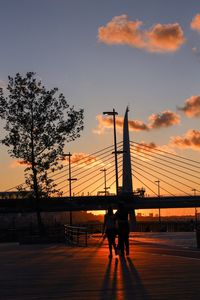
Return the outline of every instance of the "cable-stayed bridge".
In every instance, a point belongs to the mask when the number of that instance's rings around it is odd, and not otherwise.
[[[53,195],[47,199],[41,199],[40,204],[41,211],[60,211],[97,210],[105,209],[111,204],[113,208],[117,208],[119,201],[124,201],[130,210],[139,209],[161,208],[200,207],[200,162],[187,158],[151,145],[129,141],[128,120],[128,111],[127,109],[124,120],[124,130],[123,141],[107,147],[88,155],[82,153],[71,155],[66,159],[66,163],[62,169],[58,171],[49,173],[49,177],[55,182],[58,193]],[[34,211],[34,201],[31,196],[19,199],[10,199],[10,191],[16,190],[17,186],[8,189],[5,199],[1,199],[0,204],[0,212],[27,211]],[[27,189],[26,184],[22,182],[21,187]]]
[[[142,144],[130,141],[132,176],[134,189],[132,193],[123,193],[119,188],[119,193],[116,197],[115,187],[116,181],[114,156],[112,152],[113,145],[96,152],[90,155],[79,158],[76,155],[71,157],[71,172],[73,177],[77,179],[72,182],[72,196],[69,198],[69,171],[68,164],[60,171],[51,174],[50,178],[54,179],[60,192],[60,196],[48,198],[41,201],[41,206],[45,211],[60,210],[97,210],[104,209],[111,204],[115,207],[120,200],[126,201],[129,206],[136,209],[143,208],[149,208],[192,207],[200,206],[200,194],[199,187],[200,163],[184,157]],[[0,204],[1,209],[6,208],[24,210],[31,210],[32,203],[31,199],[1,199]],[[118,154],[118,160],[119,182],[122,177],[123,169],[123,156]],[[119,152],[124,148],[121,141],[118,145]],[[160,184],[160,196],[158,193],[158,179]],[[25,183],[21,187],[26,188]],[[17,188],[17,186],[10,189]]]

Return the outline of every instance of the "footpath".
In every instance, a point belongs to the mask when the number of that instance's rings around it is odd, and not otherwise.
[[[185,250],[181,248],[174,251],[172,247],[168,249],[166,245],[152,246],[141,242],[131,243],[131,247],[130,256],[123,259],[113,256],[112,260],[108,260],[108,250],[106,240],[102,240],[97,246],[81,247],[70,247],[62,244],[36,245],[0,244],[0,300],[13,300],[50,299],[62,300],[66,299],[73,300],[97,300],[148,299],[168,300],[179,299],[199,299],[200,291],[200,286],[199,282],[200,274],[200,251],[191,249]]]

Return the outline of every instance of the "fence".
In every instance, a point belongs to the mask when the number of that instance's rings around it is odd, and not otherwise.
[[[88,231],[86,227],[80,227],[76,226],[64,225],[65,242],[68,244],[72,245],[81,246],[87,246],[88,244]]]

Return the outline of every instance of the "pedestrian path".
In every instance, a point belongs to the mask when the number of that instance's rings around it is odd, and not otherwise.
[[[200,268],[200,252],[187,250],[184,256],[183,249],[177,250],[173,254],[173,249],[169,252],[164,248],[150,246],[139,244],[131,244],[131,249],[130,256],[124,259],[114,256],[112,260],[108,259],[108,251],[106,241],[102,239],[102,243],[95,247],[79,248],[62,245],[28,245],[8,244],[0,244],[0,263],[1,267],[0,278],[0,300],[54,299],[61,300],[67,299],[74,300],[105,300],[110,299],[114,300],[131,299],[157,299],[161,300],[182,299],[198,299],[200,294],[200,286],[199,282]]]

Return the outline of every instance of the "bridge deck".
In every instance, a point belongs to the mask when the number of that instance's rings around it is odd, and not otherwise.
[[[125,194],[118,196],[78,196],[70,198],[68,197],[56,197],[40,199],[40,210],[44,212],[63,211],[77,211],[104,210],[111,206],[117,209],[120,201],[124,201],[128,209],[132,210],[135,209],[173,208],[183,208],[200,207],[200,196],[163,196],[159,198],[157,197],[146,197],[142,198],[134,196],[128,196]],[[1,199],[0,204],[0,213],[14,213],[31,212],[35,212],[35,203],[34,199],[30,198],[21,198],[17,199]]]
[[[0,278],[0,298],[5,300],[10,299],[20,300],[35,299],[68,299],[72,300],[97,299],[160,299],[198,299],[200,292],[199,278],[200,272],[200,252],[194,249],[172,248],[164,246],[135,242],[131,247],[130,257],[123,260],[115,257],[111,260],[108,259],[108,250],[105,240],[100,247],[74,248],[67,247],[63,245],[34,245],[0,244],[0,263],[1,267]]]

